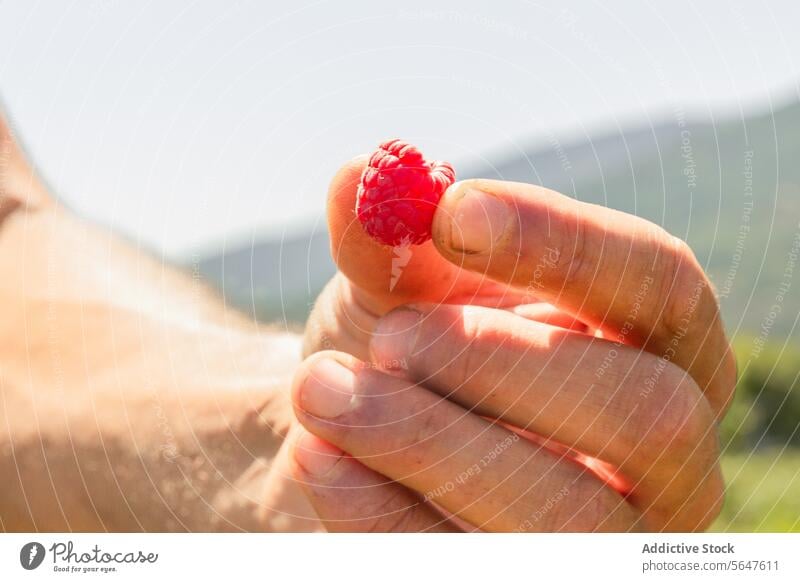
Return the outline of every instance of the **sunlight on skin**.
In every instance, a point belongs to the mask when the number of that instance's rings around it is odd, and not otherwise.
[[[0,118],[2,153],[0,169],[0,300],[5,308],[0,323],[0,467],[8,478],[0,502],[3,530],[103,530],[316,529],[318,523],[299,489],[273,476],[273,462],[293,420],[285,392],[299,359],[299,336],[262,329],[237,312],[226,308],[202,283],[167,266],[102,229],[75,218],[50,197],[12,140],[12,135]]]

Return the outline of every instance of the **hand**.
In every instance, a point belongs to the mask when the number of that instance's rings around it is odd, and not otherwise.
[[[297,416],[308,432],[297,431],[295,473],[328,529],[414,530],[453,529],[459,525],[443,517],[436,505],[475,527],[488,530],[694,530],[706,528],[720,509],[723,488],[717,463],[716,425],[730,401],[735,380],[735,366],[709,282],[687,246],[650,223],[625,214],[582,203],[534,186],[481,180],[457,183],[446,193],[434,222],[434,240],[445,266],[440,279],[430,276],[422,292],[436,304],[395,311],[378,320],[379,313],[397,301],[358,272],[359,258],[375,251],[365,244],[350,247],[334,212],[331,229],[339,262],[368,286],[339,281],[338,314],[357,306],[376,320],[374,333],[329,332],[367,362],[337,352],[310,357],[297,376],[293,395]],[[570,331],[495,309],[438,304],[455,296],[443,289],[470,290],[480,300],[507,295],[493,283],[492,293],[482,294],[484,277],[509,286],[507,296],[544,299],[557,307],[560,321],[577,321]],[[333,182],[331,201],[353,195],[356,170],[350,167]],[[436,264],[433,247],[414,254]],[[413,270],[406,296],[425,279],[413,280]],[[369,263],[361,272],[381,270],[381,265]],[[335,314],[324,321],[350,321]]]

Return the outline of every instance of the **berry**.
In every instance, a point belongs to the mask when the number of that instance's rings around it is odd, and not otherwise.
[[[392,139],[382,143],[372,155],[362,175],[357,195],[356,213],[366,232],[380,242],[389,245],[422,244],[431,238],[431,230],[434,213],[443,193],[455,180],[455,171],[448,162],[428,162],[416,147],[398,139]]]

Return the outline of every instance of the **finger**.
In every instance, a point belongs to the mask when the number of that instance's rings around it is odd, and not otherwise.
[[[368,468],[336,447],[301,429],[293,445],[294,477],[300,483],[321,521],[329,532],[447,532],[459,531],[432,507],[404,486],[389,480]]]
[[[540,530],[627,530],[637,525],[637,515],[618,493],[601,482],[573,461],[555,455],[508,430],[467,412],[457,405],[405,380],[381,373],[344,354],[319,353],[307,361],[298,374],[293,390],[296,415],[306,429],[352,455],[369,468],[416,491],[474,526],[491,531],[513,531],[521,528]]]
[[[642,346],[688,370],[702,387],[708,389],[708,397],[719,410],[729,401],[736,367],[722,327],[717,302],[708,279],[687,245],[646,220],[607,208],[578,201],[544,188],[525,184],[485,180],[469,180],[455,184],[444,194],[433,222],[433,238],[442,255],[456,265],[523,288],[603,332],[610,340]]]
[[[442,306],[423,312],[400,308],[379,321],[372,344],[373,362],[402,368],[406,377],[462,405],[471,412],[498,419],[556,441],[617,467],[631,487],[629,498],[638,508],[645,508],[649,521],[692,530],[707,525],[708,518],[698,523],[703,511],[721,500],[722,484],[717,465],[718,451],[714,414],[694,381],[683,370],[648,353],[626,346],[616,346],[608,341],[519,318],[507,312],[470,306]]]
[[[481,286],[496,289],[502,296],[502,287],[484,277],[458,268],[443,258],[436,250],[431,241],[424,244],[399,248],[384,245],[371,238],[364,230],[355,213],[356,197],[361,174],[367,162],[367,156],[360,156],[347,163],[336,175],[330,184],[327,209],[332,255],[339,269],[355,287],[356,298],[371,313],[381,314],[399,305],[413,301],[437,303],[456,296],[463,298],[475,295]]]

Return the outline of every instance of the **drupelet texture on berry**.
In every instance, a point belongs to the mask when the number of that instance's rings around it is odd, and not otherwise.
[[[422,244],[431,238],[431,229],[434,213],[442,195],[455,180],[455,171],[448,162],[428,162],[416,147],[397,138],[382,143],[371,156],[361,178],[357,196],[356,213],[366,232],[379,241],[387,245]]]

